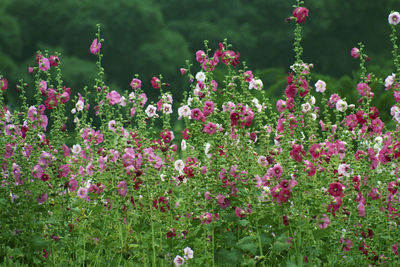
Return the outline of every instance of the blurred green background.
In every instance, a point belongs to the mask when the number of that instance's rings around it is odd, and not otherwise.
[[[7,97],[9,106],[18,106],[16,82],[19,78],[29,79],[28,66],[35,65],[35,51],[48,49],[51,53],[57,51],[62,53],[61,60],[65,83],[75,95],[85,84],[92,88],[96,73],[95,58],[88,49],[95,36],[97,23],[102,24],[102,36],[105,40],[102,47],[107,84],[115,90],[128,90],[134,74],[139,74],[150,95],[156,93],[150,86],[150,77],[162,74],[165,82],[171,83],[170,89],[179,102],[182,92],[188,88],[187,79],[180,75],[179,68],[184,67],[186,58],[194,62],[195,51],[204,48],[204,40],[208,40],[212,52],[225,37],[233,45],[232,49],[241,53],[240,61],[245,61],[251,70],[262,79],[269,96],[275,101],[285,90],[285,77],[294,58],[292,43],[294,23],[286,23],[285,18],[291,15],[295,1],[269,0],[158,0],[0,0],[0,72],[11,82]],[[391,30],[388,24],[388,16],[391,10],[399,10],[400,0],[309,0],[304,3],[311,12],[304,25],[303,45],[304,49],[303,61],[314,64],[312,86],[318,78],[325,80],[330,93],[338,92],[342,96],[346,96],[348,101],[354,103],[358,98],[355,86],[357,82],[359,61],[350,57],[350,50],[360,41],[366,45],[365,51],[371,59],[367,68],[383,78],[392,73],[391,44],[389,37]],[[379,108],[384,119],[390,120],[389,109],[394,102],[392,93],[383,91],[383,85],[373,88],[376,96],[373,103]],[[193,72],[201,69],[196,64]]]

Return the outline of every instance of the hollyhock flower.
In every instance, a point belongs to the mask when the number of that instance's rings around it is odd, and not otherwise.
[[[311,107],[310,103],[306,102],[308,103],[305,103],[301,105],[302,109],[302,111],[301,109],[302,113],[306,113],[310,111],[311,111]]]
[[[307,8],[303,7],[298,7],[293,11],[293,15],[296,19],[297,23],[299,23],[299,24],[305,21],[306,17],[308,17],[309,13],[309,10]]]
[[[163,103],[162,109],[164,114],[171,114],[173,112],[172,109],[172,105],[170,104],[165,103],[164,105]]]
[[[215,124],[211,122],[209,123],[208,124],[204,126],[203,131],[203,132],[207,132],[205,133],[212,135],[210,134],[215,134],[216,132],[216,124]]]
[[[392,249],[393,253],[398,256],[400,256],[400,249],[399,251],[400,247],[400,243],[395,243],[394,245],[393,243]]]
[[[253,89],[257,90],[261,90],[263,87],[263,82],[259,79],[252,79],[249,84],[249,90]]]
[[[306,156],[306,154],[302,145],[297,144],[293,144],[292,147],[292,149],[289,154],[292,159],[298,162],[301,162],[304,156],[305,158]]]
[[[329,217],[325,214],[324,215],[323,213],[322,218],[318,218],[317,220],[317,224],[320,228],[321,229],[325,229],[329,226],[330,222],[330,221]]]
[[[350,176],[353,172],[353,170],[351,169],[349,164],[340,164],[338,168],[338,174],[341,175],[348,177],[350,177]]]
[[[333,182],[335,183],[330,183],[329,186],[328,192],[334,197],[343,197],[343,185],[337,182]]]
[[[180,172],[182,172],[184,167],[185,167],[185,162],[184,164],[183,160],[179,159],[180,160],[175,161],[174,165],[176,170]]]
[[[235,213],[238,218],[245,218],[247,214],[246,214],[245,210],[241,209],[243,208],[236,207],[235,209]]]
[[[47,58],[43,57],[42,56],[39,60],[38,65],[39,63],[39,69],[44,72],[48,70],[49,68],[50,70],[50,62]]]
[[[50,65],[53,66],[58,66],[59,62],[59,60],[58,56],[54,55],[52,55],[49,57]]]
[[[154,105],[150,105],[146,108],[145,112],[146,114],[149,118],[153,117],[157,117],[156,110],[157,110],[156,107],[152,106]]]
[[[99,40],[97,39],[98,38],[94,39],[90,47],[90,52],[95,55],[97,55],[99,52],[101,48],[101,43],[97,41]]]
[[[106,95],[106,97],[109,101],[110,106],[111,105],[114,105],[120,102],[121,101],[121,97],[119,93],[116,91],[114,90],[110,92]]]
[[[279,195],[277,199],[279,202],[284,203],[288,201],[290,197],[291,194],[289,189],[287,188],[282,188],[280,191]]]
[[[119,195],[124,196],[126,195],[127,191],[127,185],[126,181],[120,181],[117,186],[117,190]]]
[[[200,50],[199,49],[196,53],[196,61],[200,63],[203,63],[204,61],[207,57],[204,51]]]
[[[333,108],[340,99],[340,97],[336,94],[332,94],[329,99],[328,102],[328,106],[331,108]]]
[[[87,199],[88,195],[88,189],[86,187],[82,187],[78,189],[77,195],[82,199]]]
[[[392,25],[397,25],[400,21],[400,16],[399,12],[393,12],[389,14],[388,19],[388,23]]]
[[[72,153],[76,155],[78,155],[81,151],[82,150],[80,145],[78,144],[74,145],[73,145],[72,149]]]
[[[193,259],[194,255],[194,254],[193,250],[189,247],[186,247],[184,250],[184,252],[185,256],[184,256],[186,260],[191,259]]]
[[[8,90],[8,80],[5,78],[1,78],[0,81],[0,90],[5,91],[7,88]]]
[[[214,108],[214,103],[211,101],[205,101],[203,108],[203,115],[206,116],[207,116],[214,112],[215,106]]]
[[[371,88],[367,85],[369,84],[363,83],[359,83],[357,86],[357,90],[360,95],[363,96],[368,96],[370,94],[371,90]]]
[[[360,56],[360,52],[358,48],[354,47],[351,49],[351,56],[354,58],[359,58]]]
[[[179,255],[177,255],[174,260],[175,267],[176,266],[180,266],[184,265],[185,261],[184,258],[183,258]]]
[[[316,171],[316,166],[311,162],[307,160],[304,161],[305,167],[304,171],[307,172],[308,176],[310,176],[310,177],[314,175],[315,175]]]
[[[226,209],[228,206],[229,208],[230,203],[228,199],[222,195],[220,194],[218,194],[217,197],[217,204],[221,207],[219,208]]]
[[[297,94],[297,89],[295,85],[294,84],[290,84],[286,87],[285,92],[285,94],[287,98],[295,98]]]
[[[179,70],[180,70],[181,75],[185,75],[187,72],[188,71],[184,68],[180,68]]]
[[[181,142],[181,150],[184,151],[188,148],[187,147],[186,141],[184,138]]]
[[[385,80],[385,88],[386,86],[385,90],[389,90],[393,84],[395,80],[395,75],[393,72],[391,75],[387,76],[387,78]]]
[[[133,90],[136,90],[141,88],[142,82],[140,79],[135,78],[131,81],[130,85]]]
[[[247,71],[245,72],[244,73],[244,78],[246,82],[250,82],[252,81],[254,76],[253,75],[252,71]]]
[[[353,245],[353,242],[349,239],[345,239],[347,240],[344,240],[345,245],[343,246],[342,250],[345,251],[350,251],[350,250]],[[339,242],[342,243],[343,243],[343,238],[341,238]]]
[[[191,110],[191,118],[195,120],[201,120],[205,117],[204,116],[202,112],[199,108],[195,108]]]
[[[279,112],[283,112],[286,108],[286,102],[284,100],[280,99],[279,99],[276,104],[276,108],[278,111]]]
[[[160,89],[161,83],[160,79],[159,79],[156,77],[152,77],[151,82],[153,88],[156,89]]]
[[[346,101],[345,101],[341,99],[337,101],[336,105],[336,109],[342,112],[345,112],[346,111],[348,106]]]
[[[197,81],[204,82],[206,80],[206,76],[204,72],[198,72],[195,77]]]
[[[316,91],[322,93],[326,90],[326,83],[324,81],[320,80],[318,80],[315,84]]]
[[[181,119],[183,117],[190,118],[191,112],[191,110],[188,105],[185,105],[179,108],[178,109],[178,115],[179,115],[178,119]]]
[[[108,122],[108,128],[109,130],[114,132],[115,133],[116,133],[116,129],[115,127],[116,123],[115,120],[112,120]]]

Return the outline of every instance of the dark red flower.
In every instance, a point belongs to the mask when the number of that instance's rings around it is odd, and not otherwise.
[[[305,21],[305,20],[309,13],[309,10],[306,8],[302,7],[298,7],[293,11],[293,15],[296,19],[299,24]]]

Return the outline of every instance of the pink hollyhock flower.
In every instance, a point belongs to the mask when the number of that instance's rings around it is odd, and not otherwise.
[[[135,90],[140,89],[142,84],[141,80],[140,80],[136,78],[134,78],[131,82],[130,84],[131,88]]]
[[[348,106],[346,101],[345,101],[341,99],[337,101],[336,105],[336,109],[340,111],[340,112],[344,112],[346,111]]]
[[[245,210],[241,209],[243,208],[236,207],[235,209],[235,213],[238,218],[245,218],[247,214],[246,214]]]
[[[279,112],[283,112],[286,108],[286,101],[285,101],[281,99],[279,99],[276,104],[276,108],[278,111]]]
[[[245,72],[244,73],[244,78],[246,82],[250,82],[252,81],[254,76],[253,75],[252,71],[247,71]]]
[[[351,169],[349,164],[340,164],[338,168],[338,174],[341,175],[348,177],[350,177],[350,176],[353,172],[353,170]]]
[[[286,215],[282,215],[283,224],[286,226],[289,226],[289,219]]]
[[[119,194],[119,195],[124,196],[126,195],[127,191],[127,185],[126,181],[120,181],[117,186],[117,190]]]
[[[249,90],[253,89],[257,90],[261,90],[263,87],[263,83],[261,79],[252,79],[249,84]]]
[[[72,177],[68,183],[70,193],[71,192],[76,191],[78,187],[78,185],[77,181],[73,178]]]
[[[228,199],[222,195],[220,194],[218,194],[217,197],[217,204],[221,207],[219,208],[226,209],[228,206],[229,208],[230,203]]]
[[[180,266],[184,265],[185,261],[184,258],[183,258],[179,255],[177,255],[174,260],[175,267],[176,266]]]
[[[43,57],[42,56],[39,60],[39,69],[44,72],[44,71],[48,71],[46,70],[50,69],[50,62],[47,58]]]
[[[215,106],[214,108],[214,103],[211,101],[205,101],[203,108],[203,115],[206,116],[207,116],[214,112]]]
[[[151,82],[153,88],[156,89],[160,89],[161,83],[160,79],[159,79],[156,77],[152,77]]]
[[[365,206],[362,202],[361,200],[358,205],[359,216],[361,217],[365,217]]]
[[[302,7],[298,7],[293,11],[293,15],[296,19],[299,24],[305,21],[306,18],[309,14],[309,10],[306,8]]]
[[[200,109],[199,108],[195,108],[191,110],[191,118],[195,120],[203,120],[204,116]]]
[[[273,167],[268,170],[268,174],[269,173],[272,175],[270,176],[275,176],[278,181],[281,177],[283,172],[283,170],[280,164],[281,163],[278,163],[273,166]]]
[[[287,86],[285,90],[285,94],[287,98],[295,98],[297,94],[297,89],[295,85],[293,84],[291,84]]]
[[[331,108],[333,108],[340,99],[339,95],[335,94],[332,94],[329,99],[328,102],[328,106]]]
[[[99,40],[97,39],[98,38],[94,39],[90,47],[90,52],[95,55],[97,55],[99,52],[101,48],[101,43],[97,41]]]
[[[182,132],[182,136],[184,140],[188,140],[190,136],[190,133],[188,129],[186,127]]]
[[[200,50],[199,49],[196,53],[196,61],[200,63],[203,63],[204,61],[207,57],[204,51]]]
[[[316,166],[314,164],[307,160],[304,161],[305,167],[304,171],[307,172],[308,176],[310,176],[310,177],[314,175],[315,175],[316,171]]]
[[[282,188],[279,193],[278,200],[277,198],[278,202],[283,203],[287,202],[289,199],[291,194],[289,189],[287,188]]]
[[[309,152],[314,160],[315,159],[316,159],[320,157],[321,153],[321,145],[319,144],[313,144],[309,150]]]
[[[1,78],[0,81],[0,88],[3,92],[4,91],[7,89],[8,89],[8,83],[7,79],[3,78]]]
[[[106,97],[109,101],[110,106],[111,105],[114,105],[120,102],[121,101],[121,97],[119,93],[116,91],[114,90],[110,92],[106,95]]]
[[[115,120],[112,120],[108,122],[108,128],[109,130],[114,132],[115,133],[116,133],[116,129],[115,127],[116,123]]]
[[[350,53],[353,58],[359,58],[360,56],[360,52],[358,48],[354,47],[351,49],[351,53]]]
[[[400,256],[400,252],[399,247],[400,249],[400,243],[395,243],[394,245],[393,243],[392,249],[393,253],[398,256]]]
[[[320,80],[318,80],[315,84],[316,91],[322,93],[326,90],[326,83],[324,81]]]
[[[325,214],[324,215],[323,213],[322,218],[318,218],[317,220],[317,224],[321,229],[325,229],[329,226],[330,222],[330,221],[329,217]]]
[[[187,72],[187,70],[183,68],[180,68],[180,71],[181,75],[185,75]]]
[[[345,251],[350,251],[350,250],[353,245],[353,242],[349,239],[345,239],[347,240],[344,240],[345,245],[343,246],[342,250]],[[343,243],[343,238],[341,238],[339,242],[342,243]]]
[[[343,197],[343,185],[337,182],[333,182],[335,183],[330,183],[329,186],[328,192],[329,192],[331,196],[336,197]]]
[[[389,90],[392,86],[395,80],[395,75],[393,72],[391,76],[390,74],[385,80],[385,88],[386,86],[385,90]]]
[[[207,132],[205,133],[212,135],[210,134],[215,134],[216,132],[216,124],[215,124],[211,122],[209,123],[208,124],[204,126],[203,132]]]
[[[59,60],[58,56],[54,55],[52,55],[49,57],[50,65],[53,66],[58,66],[59,62]]]
[[[146,108],[145,112],[146,114],[149,118],[153,117],[157,117],[156,111],[156,107],[152,106],[154,105],[150,105]]]
[[[357,86],[357,90],[360,95],[363,96],[368,96],[370,94],[371,90],[371,88],[365,83],[359,83]]]
[[[87,199],[88,195],[88,189],[84,187],[80,187],[77,193],[77,195],[82,199]]]
[[[400,16],[399,12],[393,12],[388,16],[388,20],[389,24],[393,25],[397,25],[400,21]]]

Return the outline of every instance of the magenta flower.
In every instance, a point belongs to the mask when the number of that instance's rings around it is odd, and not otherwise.
[[[208,123],[208,124],[204,126],[203,132],[207,132],[206,133],[211,135],[216,133],[216,125],[213,123],[212,122]]]
[[[299,24],[305,21],[305,20],[309,13],[309,10],[306,8],[302,7],[298,7],[293,11],[293,15],[296,19]]]
[[[207,116],[214,112],[215,106],[214,108],[214,103],[211,101],[205,101],[203,108],[203,115],[206,116]]]
[[[95,55],[97,55],[99,52],[101,48],[101,43],[97,41],[99,40],[97,39],[98,38],[94,39],[90,47],[90,52]]]
[[[220,194],[218,194],[217,197],[217,203],[222,209],[226,209],[230,204],[229,200],[222,195]]]
[[[245,210],[241,209],[243,208],[236,207],[235,209],[235,213],[238,218],[244,218],[246,217],[246,213]]]
[[[363,96],[368,96],[370,94],[371,90],[371,88],[365,83],[359,83],[357,86],[357,90],[360,95]]]
[[[337,182],[336,182],[329,184],[329,187],[328,192],[334,197],[343,197],[343,185]]]
[[[127,185],[126,181],[120,181],[117,186],[117,190],[118,192],[121,196],[125,196],[127,192]]]
[[[203,63],[206,58],[206,55],[204,51],[200,50],[199,49],[196,53],[196,61],[200,63]]]
[[[121,97],[119,93],[116,91],[114,90],[110,92],[106,95],[106,97],[109,101],[110,106],[111,105],[114,105],[120,102],[121,101]]]
[[[7,79],[3,78],[1,78],[0,81],[0,89],[3,91],[7,89],[8,89],[8,83]]]
[[[357,58],[360,57],[360,52],[358,48],[354,47],[352,48],[350,53],[353,58]]]
[[[42,194],[37,197],[37,201],[39,204],[43,204],[47,199],[48,195],[47,193],[44,193]]]
[[[39,60],[39,69],[44,72],[44,71],[48,71],[46,70],[50,69],[50,62],[47,58],[43,57],[42,56]]]
[[[136,90],[141,88],[142,83],[141,80],[140,80],[136,78],[134,78],[131,82],[130,87],[131,85],[132,89]]]
[[[88,195],[88,189],[84,187],[82,187],[80,188],[79,189],[77,193],[78,195],[81,199],[87,199]]]
[[[160,79],[156,78],[158,77],[153,77],[151,81],[152,87],[155,89],[160,89],[161,83]]]

